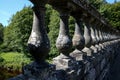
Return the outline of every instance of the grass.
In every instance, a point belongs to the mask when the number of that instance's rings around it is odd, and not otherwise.
[[[21,69],[23,64],[26,65],[24,64],[28,64],[32,61],[30,59],[25,56],[25,54],[16,52],[9,52],[5,53],[0,53],[0,57],[4,59],[2,60],[4,61],[0,62],[0,66],[4,66],[4,68],[12,67],[14,70],[18,69],[16,70],[20,69],[19,70]]]
[[[30,63],[31,62],[30,58],[26,57],[26,55],[22,53],[14,52],[8,52],[6,53],[0,53],[0,80],[6,80],[17,75],[21,73],[22,66],[23,66]],[[12,68],[12,71],[9,69]]]
[[[31,58],[25,57],[27,56],[23,53],[13,52],[8,52],[6,53],[0,53],[0,80],[6,80],[17,75],[21,73],[21,70],[23,66],[32,62],[30,59]],[[45,60],[49,63],[53,62],[49,59]],[[7,69],[10,68],[11,66],[13,71],[12,72]],[[23,64],[25,65],[22,65]]]

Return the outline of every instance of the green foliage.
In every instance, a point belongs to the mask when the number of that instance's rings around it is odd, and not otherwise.
[[[70,37],[72,38],[74,34],[75,26],[75,21],[73,17],[71,16],[70,15],[69,22],[69,29]]]
[[[29,37],[31,31],[32,23],[33,16],[32,15],[32,11],[31,7],[24,7],[23,10],[22,10],[18,12],[14,15],[12,17],[10,21],[10,24],[5,28],[4,35],[5,35],[4,38],[4,46],[6,46],[6,51],[12,51],[25,52],[26,50],[27,41]]]
[[[50,40],[51,46],[50,56],[48,57],[52,57],[50,58],[54,57],[59,54],[58,50],[57,50],[55,45],[57,37],[58,37],[59,29],[59,15],[57,11],[53,10],[52,11],[52,12],[50,16],[50,22],[48,26],[50,31],[49,31],[48,35]]]
[[[4,60],[0,55],[0,63],[4,61]]]
[[[90,4],[94,6],[95,8],[99,10],[101,6],[107,3],[106,0],[89,0]]]
[[[0,64],[2,64],[0,66],[4,66],[4,68],[12,67],[16,70],[17,69],[18,70],[22,68],[23,64],[27,64],[31,62],[31,60],[30,59],[26,57],[26,55],[21,53],[15,52],[9,52],[7,53],[1,53],[0,56],[1,56],[1,60],[2,60]]]
[[[108,20],[106,21],[110,21],[109,22],[113,27],[118,29],[119,31],[120,29],[120,2],[116,2],[115,0],[115,3],[111,4],[108,3],[104,0],[89,0],[90,2],[101,14],[103,16]]]
[[[119,29],[120,31],[120,2],[115,2],[117,3],[112,4],[107,7],[106,6],[105,14],[106,15],[104,15],[113,27]]]
[[[17,73],[20,72],[21,72],[23,66],[30,63],[32,61],[28,58],[27,58],[25,54],[16,52],[8,52],[6,53],[0,53],[0,68],[1,66],[0,70],[1,68],[0,74],[0,78],[1,80],[5,80],[11,77],[13,77],[19,74]],[[11,73],[8,69],[10,69],[11,67],[12,71]]]

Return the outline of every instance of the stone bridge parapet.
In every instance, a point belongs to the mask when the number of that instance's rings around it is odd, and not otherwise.
[[[118,52],[120,48],[120,32],[112,28],[110,24],[106,21],[94,7],[89,4],[88,0],[30,0],[33,4],[33,10],[34,14],[32,31],[28,41],[28,48],[30,52],[30,53],[34,59],[34,62],[30,64],[23,67],[23,73],[13,78],[9,79],[10,80],[108,80],[109,72],[111,66],[114,60],[118,54],[120,52]],[[54,58],[53,57],[53,62],[54,63],[50,64],[45,61],[48,54],[50,50],[50,45],[49,38],[48,38],[45,26],[45,5],[48,4],[52,5],[54,9],[58,11],[60,15],[60,26],[59,33],[58,37],[56,41],[56,46],[58,50],[60,53],[60,55]],[[69,33],[69,26],[68,22],[69,16],[73,16],[75,20],[75,29],[74,34],[72,39],[70,38]],[[71,52],[71,49],[74,45],[75,49]]]

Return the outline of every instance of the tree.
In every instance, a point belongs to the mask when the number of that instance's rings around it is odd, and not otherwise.
[[[59,15],[57,11],[56,10],[52,10],[52,12],[50,16],[50,22],[48,26],[50,31],[49,31],[48,35],[50,40],[51,46],[50,57],[54,57],[59,54],[55,44],[56,42],[57,36],[58,38],[59,28]]]
[[[104,12],[104,15],[106,18],[114,28],[116,28],[120,30],[120,2],[117,2],[113,4],[109,4],[109,6],[107,6]]]
[[[90,4],[93,5],[98,11],[100,9],[102,5],[107,4],[106,0],[89,0]]]
[[[12,17],[10,21],[10,24],[5,28],[4,35],[5,35],[4,38],[4,47],[5,45],[7,49],[5,50],[12,51],[17,51],[19,52],[26,51],[27,47],[26,49],[28,39],[31,31],[32,23],[33,16],[31,15],[33,15],[31,7],[30,6],[28,7],[24,7],[23,10],[22,10],[18,12],[14,15]]]
[[[119,31],[120,29],[120,2],[118,2],[115,0],[115,3],[111,4],[108,3],[104,0],[90,0],[90,3],[100,12],[102,16],[106,18],[107,20],[113,27],[118,29]]]

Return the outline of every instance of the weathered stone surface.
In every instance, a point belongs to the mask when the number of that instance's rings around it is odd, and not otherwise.
[[[82,61],[83,60],[85,55],[87,54],[83,52],[78,50],[79,49],[75,49],[71,54],[70,52],[70,56],[76,60],[77,61]]]
[[[84,80],[95,80],[96,78],[96,72],[94,68],[93,68],[87,72],[86,79]]]
[[[63,54],[61,54],[55,58],[53,58],[53,64],[57,65],[56,66],[56,69],[60,69],[67,70],[69,67],[72,62],[73,64],[73,60],[70,56],[66,56]]]
[[[39,63],[33,62],[32,64],[26,65],[23,69],[23,74],[17,76],[17,77],[9,79],[10,80],[69,80],[66,78],[68,78],[65,72],[66,71],[60,70],[56,70],[54,65],[44,66],[41,65],[43,64],[39,65],[37,64]]]

